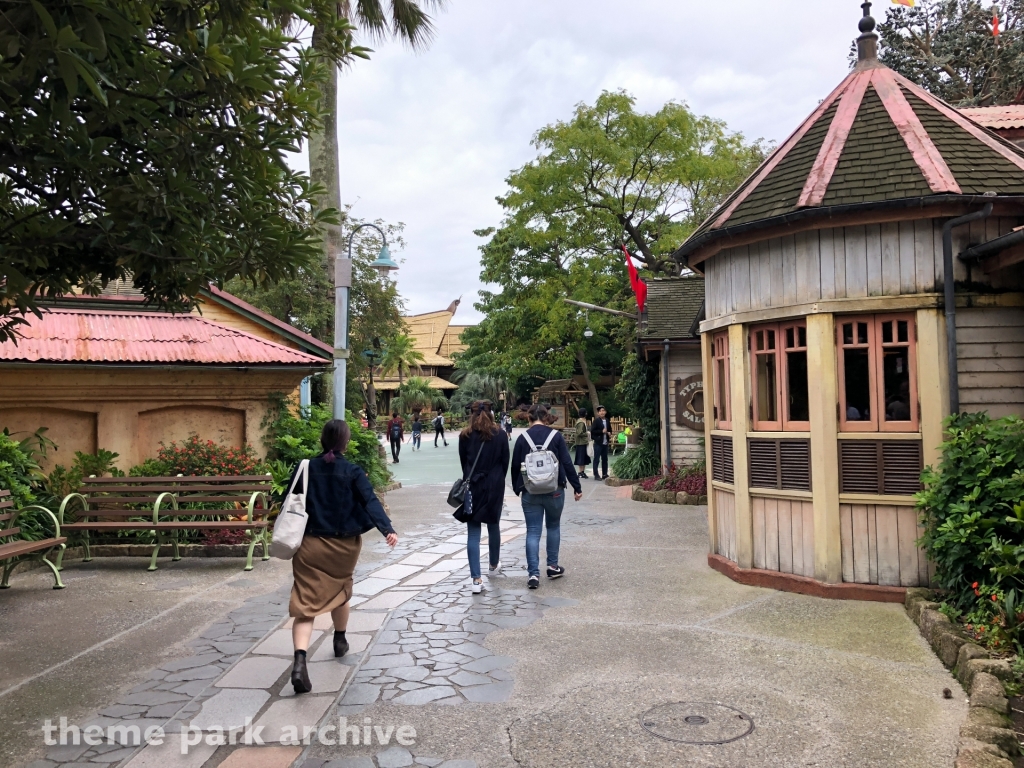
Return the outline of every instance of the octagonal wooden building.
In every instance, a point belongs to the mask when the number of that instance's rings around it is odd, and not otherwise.
[[[678,261],[706,275],[705,321],[700,325],[707,408],[705,437],[711,487],[709,491],[710,564],[737,580],[838,597],[899,600],[904,588],[929,582],[929,565],[916,543],[921,533],[914,501],[922,466],[938,461],[944,418],[956,410],[988,410],[994,417],[1024,410],[1024,152],[880,63],[869,4],[865,2],[855,68],[814,111],[673,255]]]

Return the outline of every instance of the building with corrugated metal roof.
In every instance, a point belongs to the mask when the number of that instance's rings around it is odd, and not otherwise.
[[[193,433],[227,447],[250,444],[260,455],[264,455],[263,426],[275,392],[295,397],[301,381],[314,372],[325,370],[332,364],[332,348],[215,287],[201,293],[201,306],[192,314],[173,314],[147,306],[139,293],[121,284],[111,284],[100,297],[70,296],[45,308],[41,317],[29,317],[17,342],[0,342],[0,427],[24,436],[44,427],[58,448],[45,459],[45,466],[72,463],[75,452],[94,453],[101,448],[120,454],[116,464],[124,470],[156,455],[161,445],[186,439]]]

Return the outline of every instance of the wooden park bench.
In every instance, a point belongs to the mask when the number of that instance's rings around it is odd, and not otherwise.
[[[250,533],[245,571],[252,570],[253,551],[257,542],[263,545],[263,560],[269,560],[269,525],[271,478],[268,474],[257,476],[169,477],[91,477],[83,480],[80,490],[65,497],[58,512],[61,529],[81,539],[86,562],[91,561],[90,532],[152,531],[156,538],[148,571],[156,570],[157,558],[162,545],[169,542],[173,549],[173,561],[179,561],[179,532],[187,530],[243,530]],[[69,514],[76,516],[74,522],[64,522]],[[245,515],[243,520],[222,519]],[[61,556],[56,563],[61,568]]]
[[[3,566],[0,589],[9,589],[9,578],[16,566],[27,559],[39,559],[52,570],[55,580],[54,590],[65,588],[60,576],[59,567],[45,558],[54,548],[59,548],[58,564],[65,548],[67,539],[61,536],[60,525],[56,516],[49,510],[41,506],[31,505],[15,511],[10,490],[0,490],[0,562]],[[24,539],[22,527],[17,526],[18,517],[30,510],[41,511],[52,521],[54,529],[54,537],[35,541]]]

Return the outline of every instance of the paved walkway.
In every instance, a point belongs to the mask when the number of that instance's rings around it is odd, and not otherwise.
[[[99,712],[94,721],[113,742],[79,748],[53,747],[32,767],[112,765],[224,768],[293,765],[309,768],[397,768],[414,765],[472,768],[579,766],[951,766],[966,706],[963,695],[944,701],[943,687],[961,692],[898,605],[828,601],[737,585],[707,567],[704,509],[632,503],[623,490],[588,484],[584,503],[568,505],[563,524],[564,579],[525,590],[522,514],[512,496],[503,525],[503,572],[482,596],[469,593],[462,526],[452,523],[444,504],[445,485],[404,488],[387,497],[396,521],[416,510],[420,520],[392,554],[373,544],[373,562],[359,571],[349,634],[352,652],[342,660],[333,659],[330,627],[321,620],[311,650],[312,694],[295,697],[288,682],[291,648],[287,618],[287,582],[209,624],[191,643],[193,654],[161,665]],[[124,747],[124,735],[131,726],[161,728],[169,735],[162,746]],[[244,745],[246,733],[260,737],[266,745]],[[722,745],[682,743],[734,739]]]

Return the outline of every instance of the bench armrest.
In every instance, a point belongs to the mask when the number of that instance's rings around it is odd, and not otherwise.
[[[264,491],[254,491],[251,496],[247,506],[247,522],[251,524],[254,520],[254,515],[256,503],[262,498],[265,515],[269,515],[270,511],[269,497]]]
[[[14,524],[18,517],[30,510],[35,510],[44,512],[49,517],[54,529],[54,538],[61,538],[60,527],[60,523],[57,516],[49,509],[40,505],[28,505],[17,510],[10,521],[13,528]]]
[[[153,523],[156,524],[159,522],[159,518],[161,507],[165,501],[169,499],[174,512],[177,513],[178,507],[177,496],[171,492],[162,492],[157,498],[153,506]],[[176,513],[173,517],[177,517]]]
[[[80,501],[82,508],[82,516],[86,518],[90,515],[88,510],[89,502],[88,498],[82,494],[77,492],[72,492],[63,499],[59,508],[57,517],[59,524],[63,525],[65,521],[65,512],[69,504],[76,500]]]

